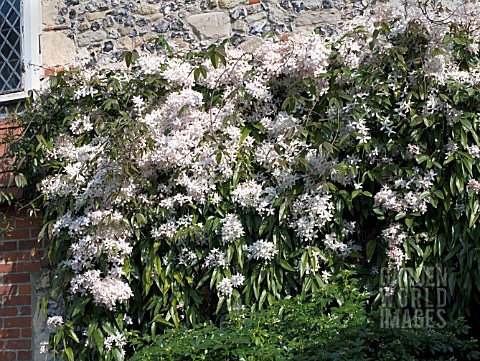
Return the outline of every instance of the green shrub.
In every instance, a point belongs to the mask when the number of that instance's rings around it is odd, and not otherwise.
[[[328,285],[322,292],[306,297],[299,296],[281,301],[262,311],[257,312],[239,311],[233,312],[220,327],[210,323],[198,325],[192,329],[184,328],[167,330],[164,334],[144,339],[145,345],[137,344],[138,351],[129,361],[231,360],[289,360],[318,361],[351,360],[374,361],[401,360],[409,361],[422,360],[472,360],[480,358],[477,341],[467,338],[467,329],[462,320],[431,328],[380,328],[379,314],[367,314],[365,310],[365,294],[360,293],[353,283],[342,287]]]
[[[470,305],[478,305],[480,294],[480,224],[480,139],[479,36],[473,4],[467,3],[460,8],[472,10],[467,17],[454,13],[443,21],[430,21],[421,13],[419,18],[384,17],[356,18],[330,38],[312,34],[301,34],[266,40],[252,55],[226,44],[187,54],[162,53],[136,58],[127,53],[128,66],[121,69],[78,69],[51,77],[51,86],[12,119],[25,130],[9,147],[16,161],[16,184],[26,187],[33,209],[44,212],[44,226],[40,236],[50,240],[48,256],[54,270],[51,298],[62,310],[49,318],[51,352],[70,360],[123,360],[138,334],[154,336],[169,327],[191,326],[212,320],[218,323],[237,308],[261,310],[288,296],[318,294],[341,270],[355,270],[363,286],[381,304],[393,297],[397,307],[432,303],[448,311],[449,317],[468,314]],[[437,292],[428,292],[425,274],[438,270],[439,289],[446,290],[447,305]],[[424,292],[417,298],[417,288]]]

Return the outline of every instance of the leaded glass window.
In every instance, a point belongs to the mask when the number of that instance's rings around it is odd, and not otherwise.
[[[22,0],[0,0],[0,95],[14,93],[22,90],[23,86],[23,74],[22,45]]]

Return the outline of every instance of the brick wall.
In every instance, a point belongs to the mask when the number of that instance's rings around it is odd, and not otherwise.
[[[0,361],[33,360],[34,341],[33,336],[33,318],[35,310],[35,281],[45,261],[44,253],[45,245],[36,241],[40,227],[40,219],[29,217],[25,211],[17,211],[12,208],[5,208],[1,210],[6,214],[8,225],[12,228],[0,237]]]

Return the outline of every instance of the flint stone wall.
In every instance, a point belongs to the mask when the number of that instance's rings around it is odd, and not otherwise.
[[[214,41],[233,37],[240,43],[270,34],[279,34],[296,32],[300,29],[329,33],[334,28],[342,25],[342,21],[364,13],[369,0],[278,0],[183,0],[175,1],[153,0],[100,0],[96,1],[76,0],[42,0],[42,16],[43,28],[41,39],[43,66],[52,68],[81,63],[106,64],[117,60],[123,51],[137,49],[154,51],[154,39],[163,36],[179,48],[187,49],[206,45]]]

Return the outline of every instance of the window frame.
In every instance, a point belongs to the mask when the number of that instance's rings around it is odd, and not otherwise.
[[[41,62],[40,44],[41,10],[41,0],[22,0],[22,5],[23,15],[21,20],[23,37],[22,42],[23,81],[22,87],[22,91],[0,95],[0,103],[4,103],[23,99],[27,97],[30,90],[40,88]]]

